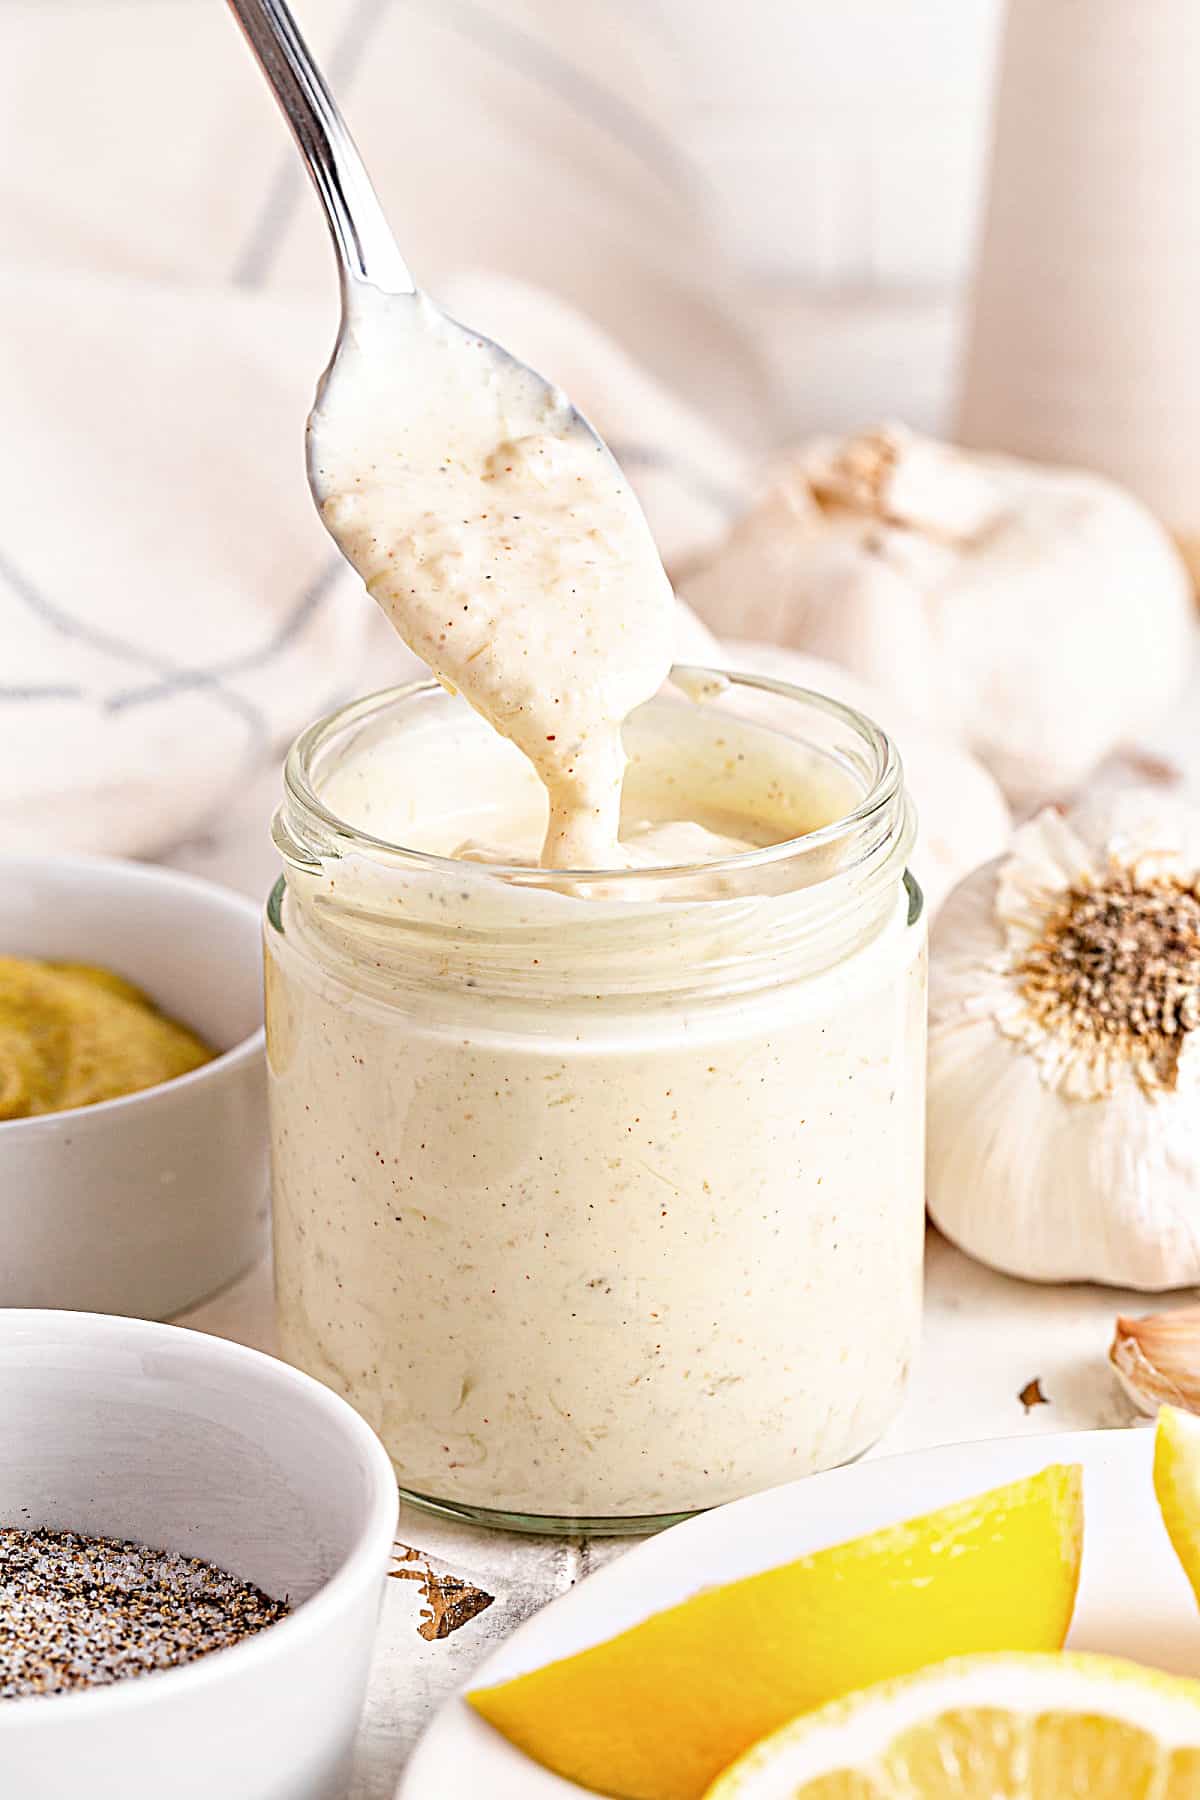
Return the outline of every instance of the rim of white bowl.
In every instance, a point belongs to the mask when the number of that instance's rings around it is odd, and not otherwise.
[[[66,855],[8,852],[0,854],[0,872],[20,867],[84,871],[99,870],[164,889],[189,890],[224,905],[261,928],[262,908],[256,901],[222,884],[189,873],[131,859],[79,853]],[[30,1134],[60,1128],[61,1122],[153,1103],[162,1095],[202,1084],[265,1053],[265,1027],[260,1024],[253,1032],[197,1068],[133,1092],[105,1100],[30,1116],[0,1121],[0,1135],[23,1131]]]
[[[96,1711],[134,1710],[154,1703],[155,1696],[234,1681],[255,1665],[285,1657],[292,1646],[319,1635],[345,1593],[370,1576],[382,1550],[394,1543],[399,1509],[398,1485],[391,1461],[376,1433],[346,1401],[321,1383],[278,1358],[239,1343],[186,1327],[113,1315],[50,1309],[0,1308],[0,1347],[18,1325],[26,1325],[34,1342],[39,1324],[52,1322],[55,1331],[76,1329],[81,1345],[102,1336],[138,1338],[176,1346],[197,1339],[203,1350],[304,1396],[306,1402],[333,1419],[351,1442],[363,1448],[371,1478],[369,1513],[349,1554],[312,1596],[280,1620],[242,1641],[207,1653],[190,1664],[150,1671],[103,1686],[55,1695],[35,1695],[0,1700],[0,1739],[8,1725],[28,1729],[36,1719],[52,1731],[55,1720]]]

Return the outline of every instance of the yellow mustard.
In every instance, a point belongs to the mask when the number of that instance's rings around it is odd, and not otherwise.
[[[189,1030],[159,1012],[147,996],[125,979],[102,967],[0,956],[0,1121],[65,1110],[119,1097],[171,1079],[209,1062],[216,1054]]]

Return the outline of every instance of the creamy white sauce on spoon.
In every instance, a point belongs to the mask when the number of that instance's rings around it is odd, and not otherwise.
[[[645,842],[632,851],[617,841],[624,762],[620,726],[631,710],[657,692],[670,671],[676,602],[641,508],[619,468],[562,395],[484,338],[465,335],[421,295],[390,295],[358,289],[347,335],[310,420],[310,466],[327,527],[403,638],[437,676],[528,756],[549,793],[549,822],[540,857],[543,867],[600,869],[673,860]],[[693,827],[688,849],[711,857],[729,849],[697,844]]]

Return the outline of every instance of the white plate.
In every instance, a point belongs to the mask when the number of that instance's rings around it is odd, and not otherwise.
[[[472,1687],[507,1678],[599,1642],[703,1587],[740,1577],[1036,1472],[1054,1461],[1084,1465],[1086,1526],[1082,1579],[1070,1646],[1116,1653],[1176,1672],[1200,1675],[1200,1623],[1195,1602],[1161,1525],[1152,1485],[1153,1431],[1135,1429],[970,1443],[868,1462],[762,1493],[696,1518],[638,1546],[532,1617],[482,1664],[472,1677]],[[455,1697],[442,1708],[419,1744],[396,1794],[399,1800],[569,1800],[583,1791],[529,1762]]]

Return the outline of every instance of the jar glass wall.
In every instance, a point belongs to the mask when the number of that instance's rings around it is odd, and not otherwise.
[[[276,832],[286,871],[269,904],[266,945],[277,1287],[284,1354],[346,1396],[383,1436],[407,1497],[463,1516],[525,1529],[637,1530],[854,1457],[872,1444],[897,1410],[919,1331],[923,1230],[924,930],[919,893],[904,869],[914,829],[897,756],[881,732],[844,706],[775,682],[692,671],[628,722],[627,806],[638,816],[670,801],[679,816],[752,821],[762,846],[698,866],[573,873],[455,858],[403,843],[456,841],[463,793],[486,815],[490,783],[512,781],[504,806],[537,799],[490,730],[433,684],[372,696],[311,727],[292,750]]]

